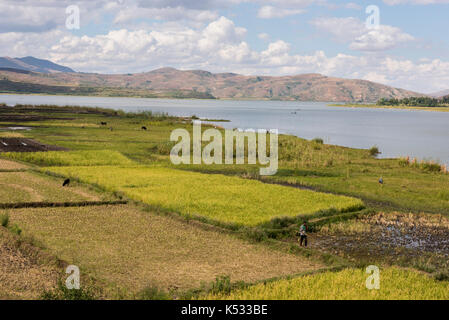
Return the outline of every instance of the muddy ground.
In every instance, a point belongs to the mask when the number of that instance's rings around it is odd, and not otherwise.
[[[0,138],[0,152],[26,152],[49,151],[57,151],[68,150],[65,148],[43,144],[35,140],[23,138]]]
[[[439,215],[426,215],[395,213],[380,213],[375,215],[363,217],[359,219],[327,227],[316,233],[309,234],[309,248],[317,249],[321,251],[338,255],[361,264],[382,263],[412,266],[430,272],[449,272],[449,219]]]

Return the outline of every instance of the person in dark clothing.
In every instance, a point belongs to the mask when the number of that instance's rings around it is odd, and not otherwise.
[[[302,225],[300,227],[299,232],[300,240],[299,238],[300,246],[303,246],[303,242],[305,247],[307,247],[307,242],[308,244],[307,237],[307,225],[305,221],[304,221]]]

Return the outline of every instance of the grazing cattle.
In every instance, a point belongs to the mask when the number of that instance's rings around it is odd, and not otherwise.
[[[70,179],[66,179],[63,183],[62,187],[63,186],[64,187],[69,185],[70,183]]]
[[[147,129],[147,127],[143,126],[142,125],[141,129],[146,131]]]
[[[107,122],[101,122],[101,125],[105,126],[106,124],[107,126]]]

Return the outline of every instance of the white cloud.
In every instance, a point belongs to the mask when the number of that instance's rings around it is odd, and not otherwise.
[[[311,21],[311,24],[318,28],[319,30],[327,32],[333,35],[337,41],[349,43],[349,48],[353,50],[364,51],[381,51],[391,49],[403,44],[414,40],[413,36],[405,33],[396,27],[385,25],[381,25],[376,29],[368,29],[363,21],[353,17],[339,18],[331,17],[333,18],[321,18]]]
[[[259,33],[258,36],[259,39],[266,41],[270,39],[270,35],[266,33]]]
[[[445,4],[449,3],[449,0],[383,0],[383,2],[389,5],[409,4],[421,5],[440,4]]]
[[[3,55],[16,56],[32,55],[41,58],[49,59],[73,68],[79,71],[109,73],[123,73],[148,71],[159,67],[170,66],[185,69],[203,69],[215,72],[232,72],[248,74],[285,75],[285,74],[320,73],[331,76],[350,78],[361,78],[421,92],[430,92],[444,89],[449,81],[449,62],[439,59],[414,61],[377,54],[370,54],[358,56],[340,53],[329,57],[322,51],[306,54],[293,53],[291,46],[288,42],[281,40],[269,42],[263,50],[253,50],[246,40],[247,30],[235,25],[233,21],[224,17],[219,17],[208,23],[188,26],[184,23],[176,24],[161,24],[151,28],[118,28],[102,34],[77,36],[64,29],[60,29],[37,32],[8,32],[0,33],[0,42]],[[359,33],[355,27],[360,26],[361,22],[353,19],[331,21],[335,23],[321,22],[320,26],[330,32],[341,41],[357,46],[357,50],[377,50],[385,48],[402,41],[409,41],[406,34],[393,27],[384,26],[380,30],[382,36],[374,35],[372,40],[370,32]]]
[[[197,21],[210,21],[214,20],[219,17],[216,12],[205,10],[188,9],[181,7],[177,7],[171,8],[172,7],[163,8],[140,8],[136,6],[134,7],[127,7],[118,11],[113,22],[118,23],[125,23],[134,21],[138,19],[147,19],[151,16],[151,19],[161,20],[178,21],[186,20]]]
[[[398,28],[390,26],[381,25],[379,29],[372,29],[356,38],[350,43],[350,48],[354,50],[367,51],[381,51],[391,49],[401,44],[414,40],[412,36],[406,33],[404,33]]]
[[[278,18],[282,18],[286,16],[294,15],[299,14],[304,12],[304,10],[300,9],[284,9],[276,7],[270,6],[264,6],[259,9],[258,13],[258,17],[261,18],[265,19]]]

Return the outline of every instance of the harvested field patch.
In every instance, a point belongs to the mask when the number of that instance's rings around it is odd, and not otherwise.
[[[63,269],[59,267],[57,261],[28,244],[18,241],[17,237],[13,235],[3,227],[0,227],[0,300],[11,299],[38,299],[44,290],[49,290],[55,287]]]
[[[0,159],[0,170],[20,170],[28,168],[29,167],[25,165],[20,163],[3,159]]]
[[[84,182],[97,184],[111,191],[121,191],[131,198],[152,205],[160,207],[189,216],[200,216],[217,221],[236,225],[255,226],[268,221],[276,217],[296,217],[300,215],[312,215],[319,211],[333,208],[340,211],[350,211],[362,208],[364,204],[358,199],[264,183],[258,181],[220,175],[211,175],[158,167],[140,167],[77,167],[45,168],[61,175],[77,177]]]
[[[30,172],[0,172],[0,203],[44,202],[69,202],[110,200],[112,196],[95,192],[79,185],[73,185],[69,187],[62,187],[62,179],[53,178]]]
[[[155,285],[166,290],[171,289],[185,290],[199,287],[202,281],[209,282],[214,281],[216,276],[228,274],[233,282],[241,280],[247,282],[319,269],[324,265],[298,256],[273,250],[261,244],[251,244],[227,234],[206,230],[189,223],[143,211],[129,205],[100,207],[27,209],[9,210],[11,222],[16,223],[22,228],[24,235],[31,234],[64,261],[78,265],[96,279],[104,282],[110,296],[114,296],[119,292],[126,293],[125,297],[131,297],[149,285]]]

